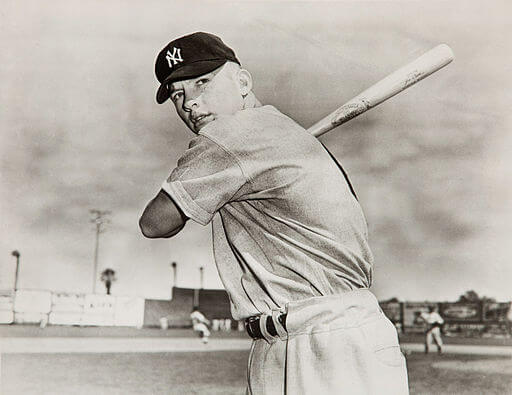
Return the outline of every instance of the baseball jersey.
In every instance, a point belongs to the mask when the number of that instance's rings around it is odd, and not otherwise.
[[[439,324],[443,324],[444,322],[443,318],[436,312],[422,312],[421,315],[422,319],[428,324],[430,325]]]
[[[272,106],[243,109],[232,116],[220,116],[205,126],[191,142],[168,179],[161,186],[189,218],[203,225],[212,222],[214,255],[220,277],[230,298],[233,318],[237,319],[284,308],[287,302],[318,296],[339,294],[351,290],[371,287],[373,259],[368,243],[367,225],[360,206],[343,174],[319,141],[298,124]]]
[[[203,314],[198,311],[193,311],[190,315],[190,317],[194,326],[201,323],[207,323],[208,320],[206,318]]]

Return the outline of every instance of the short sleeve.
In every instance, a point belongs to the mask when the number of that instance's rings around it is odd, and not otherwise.
[[[191,141],[187,150],[179,160],[177,166],[166,181],[162,184],[162,189],[171,196],[187,217],[203,225],[208,224],[219,209],[231,200],[247,181],[245,176],[236,158],[225,149],[205,136],[199,135]]]

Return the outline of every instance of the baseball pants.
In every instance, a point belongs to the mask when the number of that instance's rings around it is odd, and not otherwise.
[[[440,328],[439,327],[435,327],[427,331],[425,339],[425,351],[428,352],[429,350],[429,346],[435,342],[438,348],[438,350],[441,350],[443,345]]]
[[[209,337],[211,333],[210,332],[207,326],[203,323],[199,323],[194,325],[193,326],[193,330],[197,332],[200,332],[202,337]]]
[[[408,394],[408,384],[405,358],[401,352],[395,327],[382,312],[375,297],[370,291],[365,289],[348,292],[340,295],[316,297],[287,304],[286,330],[277,319],[279,312],[272,312],[273,320],[279,336],[273,337],[266,331],[264,324],[260,326],[265,338],[253,341],[248,366],[248,384],[247,393],[252,395],[289,394],[391,394],[395,395]]]

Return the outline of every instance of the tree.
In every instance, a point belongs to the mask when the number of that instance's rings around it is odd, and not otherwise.
[[[399,303],[399,299],[397,297],[393,297],[387,300],[382,301],[381,303]]]
[[[112,283],[118,279],[115,276],[115,272],[113,269],[107,268],[101,274],[101,282],[102,280],[105,284],[106,290],[107,295],[110,295],[110,291]]]
[[[468,290],[464,294],[460,296],[457,302],[461,302],[465,303],[472,302],[478,302],[491,303],[496,302],[496,299],[491,297],[483,296],[479,296],[476,291],[472,290]]]
[[[495,298],[484,296],[482,296],[481,299],[482,302],[485,303],[495,303],[497,302]]]

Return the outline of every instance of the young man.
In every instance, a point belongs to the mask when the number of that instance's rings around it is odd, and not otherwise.
[[[425,353],[429,353],[429,346],[435,341],[439,355],[442,353],[442,348],[443,344],[441,336],[441,328],[444,323],[443,319],[438,312],[436,307],[430,305],[428,313],[425,312],[421,313],[420,318],[426,323],[427,327],[425,334]]]
[[[271,106],[262,106],[252,91],[252,76],[240,64],[233,51],[217,37],[206,33],[195,33],[172,41],[159,53],[156,62],[156,75],[160,84],[156,101],[163,104],[169,97],[179,116],[196,136],[154,199],[149,202],[140,220],[141,230],[146,237],[171,237],[180,231],[189,219],[204,225],[212,221],[215,259],[219,273],[230,299],[233,318],[244,319],[248,333],[254,339],[248,367],[248,394],[406,394],[408,390],[405,360],[400,351],[395,327],[384,315],[369,288],[371,284],[373,260],[368,244],[367,224],[347,177],[320,142],[291,119]]]

